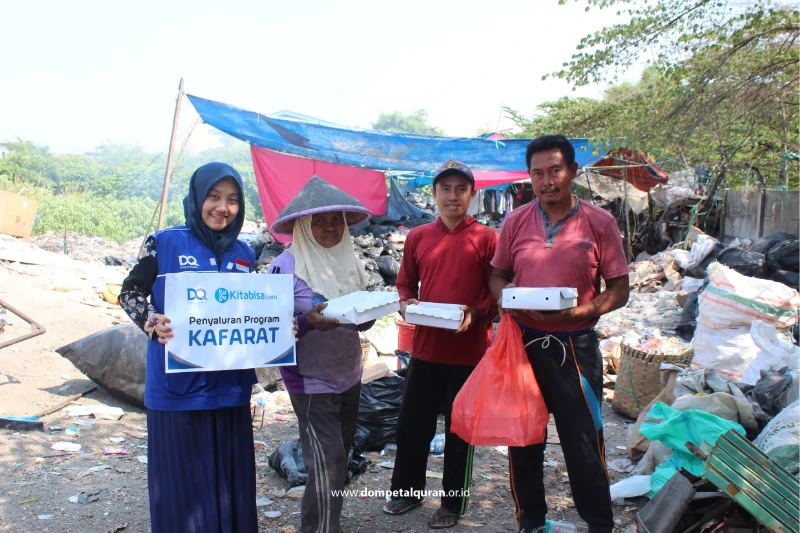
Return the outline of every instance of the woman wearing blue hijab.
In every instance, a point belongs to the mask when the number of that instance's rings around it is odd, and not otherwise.
[[[172,335],[169,318],[163,315],[165,274],[183,272],[251,272],[255,252],[237,238],[244,222],[245,204],[241,177],[235,169],[225,163],[209,163],[198,168],[192,176],[184,205],[186,225],[166,229],[149,236],[139,260],[123,283],[119,301],[123,309],[149,337],[145,392],[148,432],[148,483],[152,533],[256,533],[257,523],[253,436],[249,404],[252,386],[257,381],[254,370],[166,373],[165,367],[181,363],[165,356],[165,346]]]

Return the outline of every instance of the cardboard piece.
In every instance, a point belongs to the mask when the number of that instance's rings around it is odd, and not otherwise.
[[[578,293],[576,288],[560,287],[538,288],[520,287],[502,289],[502,308],[507,309],[534,310],[548,311],[561,310],[577,306]]]
[[[0,233],[25,238],[29,238],[33,228],[34,220],[38,207],[38,201],[36,200],[14,194],[6,191],[0,191]]]
[[[457,330],[460,326],[464,318],[464,314],[459,304],[452,304],[428,302],[421,302],[417,305],[409,305],[406,309],[406,314],[405,321],[410,324],[440,328],[444,329]]]
[[[327,318],[335,318],[342,324],[352,324],[359,325],[396,312],[400,309],[399,293],[378,291],[371,292],[367,291],[359,291],[328,301],[328,306],[319,314]]]

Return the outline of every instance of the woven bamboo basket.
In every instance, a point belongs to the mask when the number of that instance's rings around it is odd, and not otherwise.
[[[661,391],[660,366],[664,363],[680,366],[688,366],[693,356],[693,351],[678,355],[652,354],[640,351],[624,344],[620,347],[619,370],[616,382],[612,408],[618,412],[635,419],[639,414]]]

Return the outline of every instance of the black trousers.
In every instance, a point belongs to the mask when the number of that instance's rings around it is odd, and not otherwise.
[[[425,489],[427,465],[430,443],[435,435],[438,415],[443,405],[445,420],[445,435],[443,485],[444,494],[440,505],[452,513],[461,515],[467,511],[472,473],[473,447],[456,435],[450,432],[452,404],[457,394],[475,367],[432,363],[419,360],[412,357],[407,372],[405,389],[397,426],[397,451],[391,486],[391,491],[421,491]],[[402,499],[418,500],[420,498],[406,498]]]
[[[341,493],[345,485],[348,454],[353,444],[360,398],[360,382],[350,389],[340,394],[289,394],[298,422],[304,462],[308,471],[308,477],[301,503],[301,531],[305,533],[339,533],[343,497]]]
[[[524,330],[523,341],[528,344],[527,353],[547,407],[554,417],[566,464],[572,495],[579,515],[589,526],[589,533],[611,533],[614,525],[599,408],[602,400],[603,362],[596,335],[593,331],[572,337],[553,337]],[[546,443],[509,449],[511,489],[517,508],[517,518],[520,528],[534,528],[544,525],[547,511],[543,478],[543,462]]]

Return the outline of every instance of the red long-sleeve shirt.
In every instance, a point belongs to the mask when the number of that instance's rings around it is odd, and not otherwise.
[[[401,300],[414,298],[420,301],[466,305],[475,310],[476,316],[471,327],[465,332],[458,334],[451,330],[416,325],[412,351],[412,356],[423,361],[456,365],[476,365],[484,354],[491,340],[491,321],[497,313],[496,303],[490,294],[488,283],[491,268],[490,263],[494,255],[498,237],[496,231],[478,223],[474,217],[470,216],[451,232],[440,219],[412,230],[408,235],[405,245],[403,258],[396,284]]]

